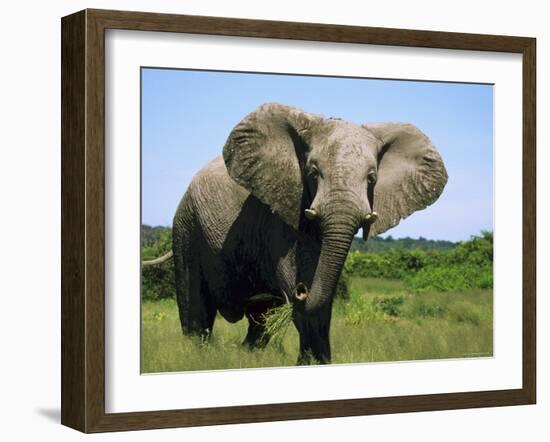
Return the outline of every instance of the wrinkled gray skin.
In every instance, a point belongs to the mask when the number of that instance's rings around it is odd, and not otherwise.
[[[269,339],[264,333],[262,315],[271,307],[290,301],[293,305],[293,321],[300,335],[299,364],[331,362],[329,336],[333,295],[354,235],[361,226],[371,237],[392,227],[416,210],[423,209],[438,198],[448,179],[441,158],[427,137],[412,125],[395,123],[361,126],[337,119],[326,119],[280,104],[266,104],[255,110],[233,129],[220,156],[209,163],[195,176],[177,208],[173,223],[173,257],[175,262],[177,299],[183,333],[208,337],[212,331],[217,311],[231,323],[247,317],[250,324],[244,344],[251,347],[264,347]],[[366,219],[373,210],[378,213],[378,220],[370,226]],[[315,210],[317,218],[307,219],[303,211],[308,208]]]

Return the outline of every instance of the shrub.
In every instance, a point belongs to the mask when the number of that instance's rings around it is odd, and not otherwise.
[[[381,297],[377,297],[369,299],[359,295],[352,295],[351,299],[344,305],[343,309],[344,323],[349,326],[358,326],[370,322],[388,320],[395,318],[401,315],[401,307],[404,302],[403,296]]]
[[[424,269],[409,277],[404,281],[408,287],[416,291],[436,290],[438,291],[461,290],[476,288],[492,288],[492,267],[477,268],[470,265],[457,265],[452,267],[437,267]]]
[[[344,311],[344,323],[348,326],[358,326],[370,322],[384,319],[384,313],[378,309],[374,302],[369,302],[365,301],[363,302],[355,302],[346,304]]]
[[[366,253],[354,251],[349,254],[345,266],[348,273],[353,276],[379,278],[402,279],[408,287],[416,291],[435,290],[463,290],[473,288],[493,288],[493,232],[482,232],[480,236],[474,236],[468,241],[460,242],[453,248],[449,250],[434,250],[408,249],[394,250],[378,253]]]
[[[374,299],[378,309],[384,313],[390,316],[396,317],[400,315],[400,307],[404,302],[404,298],[401,296],[394,296],[380,299]]]
[[[141,291],[142,301],[153,301],[161,299],[175,298],[175,280],[173,259],[171,259],[161,264],[141,267]],[[142,256],[142,260],[147,260],[159,257],[171,250],[172,246],[171,230],[168,228],[157,227],[146,230],[142,229]]]

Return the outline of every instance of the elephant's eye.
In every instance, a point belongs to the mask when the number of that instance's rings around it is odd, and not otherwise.
[[[314,166],[310,168],[308,175],[311,178],[316,180],[319,176],[319,170],[317,169],[318,168]]]
[[[377,180],[377,176],[375,171],[372,171],[368,173],[367,178],[369,184],[375,184]]]

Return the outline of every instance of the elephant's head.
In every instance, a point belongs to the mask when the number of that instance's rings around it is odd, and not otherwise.
[[[318,264],[310,286],[299,283],[294,295],[302,300],[305,315],[314,315],[329,306],[354,234],[362,227],[367,236],[374,236],[387,230],[415,211],[427,207],[439,197],[447,181],[447,174],[440,156],[428,138],[417,128],[409,124],[390,123],[361,126],[337,119],[326,119],[280,104],[265,104],[250,114],[233,129],[224,148],[223,155],[230,176],[265,204],[292,228],[299,230],[309,223],[317,224],[321,235],[322,243]]]

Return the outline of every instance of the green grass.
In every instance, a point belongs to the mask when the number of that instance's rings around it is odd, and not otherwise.
[[[476,289],[457,291],[413,293],[406,289],[401,281],[352,277],[349,300],[335,300],[331,330],[332,363],[345,363],[455,358],[478,356],[491,356],[493,347],[492,336],[492,289]],[[232,325],[219,316],[216,321],[211,339],[205,344],[197,338],[184,337],[181,332],[176,304],[172,299],[142,303],[142,371],[146,373],[156,372],[285,366],[295,366],[298,354],[298,335],[292,323],[276,346],[271,343],[263,350],[247,350],[240,345],[247,331],[247,320]]]

